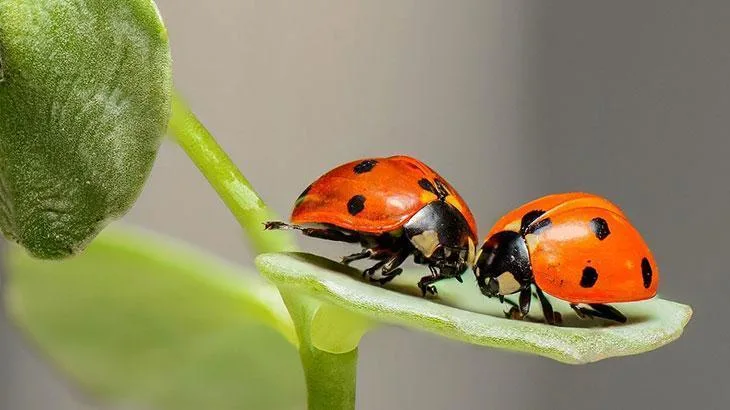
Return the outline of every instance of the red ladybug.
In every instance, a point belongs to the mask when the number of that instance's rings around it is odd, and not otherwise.
[[[520,319],[529,312],[532,285],[534,285],[547,322],[553,324],[560,322],[559,314],[553,311],[543,292],[568,302],[580,317],[599,317],[623,323],[627,317],[606,303],[637,301],[648,299],[656,295],[659,279],[659,273],[653,256],[641,236],[618,207],[602,197],[585,193],[566,193],[546,196],[523,205],[504,216],[493,227],[480,251],[473,269],[482,293],[489,297],[498,296],[503,300],[503,296],[519,292],[519,308],[513,307],[509,315]],[[587,304],[589,308],[578,305]]]
[[[422,278],[418,284],[424,295],[428,292],[435,294],[434,282],[453,277],[461,282],[461,274],[473,263],[477,238],[476,223],[470,210],[454,188],[433,170],[419,160],[405,156],[364,159],[344,164],[326,173],[305,189],[296,201],[291,217],[292,224],[281,222],[267,222],[264,229],[298,229],[308,236],[330,240],[362,244],[363,251],[342,258],[344,264],[367,258],[378,261],[362,273],[383,285],[402,272],[400,265],[412,254],[416,263],[427,265],[431,274]],[[374,279],[376,271],[381,275]]]

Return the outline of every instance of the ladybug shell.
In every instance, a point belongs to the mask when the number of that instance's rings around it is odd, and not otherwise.
[[[511,231],[519,231],[520,229],[523,217],[532,211],[557,211],[557,208],[564,210],[583,207],[594,207],[607,209],[619,215],[623,215],[623,211],[605,198],[593,194],[578,192],[572,192],[568,193],[564,193],[548,195],[529,202],[513,210],[506,214],[496,222],[487,236],[487,239],[498,232],[506,230]]]
[[[494,229],[504,230],[517,226],[518,231],[522,217],[533,211],[546,211],[526,226],[524,236],[527,243],[535,283],[547,293],[572,303],[606,303],[635,301],[647,299],[656,295],[659,279],[659,273],[654,258],[644,240],[619,208],[604,198],[587,193],[568,193],[547,196],[523,205],[498,222],[503,227]]]
[[[472,231],[472,235],[476,241],[476,221],[465,202],[452,186],[433,170],[419,160],[406,156],[393,156],[386,158],[377,158],[358,160],[341,165],[326,173],[309,186],[297,200],[291,216],[291,222],[299,224],[315,223],[322,224],[329,224],[348,230],[372,234],[380,234],[398,229],[427,204],[438,199],[437,195],[423,187],[440,183],[448,192],[445,201],[454,206],[464,217]]]

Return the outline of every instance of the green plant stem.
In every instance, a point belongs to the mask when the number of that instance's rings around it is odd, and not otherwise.
[[[175,94],[173,98],[173,109],[169,131],[213,187],[236,218],[258,253],[296,250],[291,233],[284,231],[263,231],[263,223],[268,220],[276,219],[250,184],[209,132],[190,110],[179,95]],[[308,391],[308,410],[354,410],[356,385],[357,349],[341,354],[333,354],[318,349],[311,342],[311,326],[312,320],[319,307],[319,303],[280,289],[281,294],[293,319],[299,340],[299,352],[305,374]]]
[[[169,130],[172,135],[206,178],[236,218],[254,247],[258,253],[295,250],[294,242],[291,233],[284,231],[263,231],[263,222],[277,218],[268,209],[257,193],[209,132],[190,110],[180,96],[176,93],[173,98],[173,107]]]
[[[293,289],[284,286],[279,288],[283,299],[291,315],[299,337],[299,352],[305,375],[308,394],[308,410],[355,410],[356,378],[356,371],[358,354],[357,349],[345,353],[337,354],[329,353],[319,349],[312,343],[312,334],[311,329],[314,318],[321,306],[320,302],[299,294]]]
[[[355,410],[356,376],[358,353],[357,349],[347,353],[339,354],[332,354],[319,350],[311,345],[306,346],[302,344],[300,348],[300,356],[305,373],[308,396],[308,410]]]

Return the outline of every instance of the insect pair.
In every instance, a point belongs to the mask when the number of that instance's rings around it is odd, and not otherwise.
[[[626,317],[606,303],[637,301],[654,297],[658,284],[658,272],[652,255],[641,236],[618,207],[602,197],[585,193],[565,193],[546,196],[523,205],[503,216],[490,231],[480,249],[475,249],[478,239],[475,219],[465,202],[453,187],[437,173],[422,162],[406,155],[354,161],[340,166],[326,173],[305,189],[296,201],[290,223],[267,222],[265,229],[297,229],[307,236],[336,241],[361,244],[363,251],[342,258],[345,264],[364,259],[376,260],[375,264],[362,273],[373,281],[384,285],[402,272],[401,264],[412,254],[415,263],[427,266],[430,272],[417,283],[423,294],[437,294],[434,283],[451,277],[461,282],[461,275],[472,267],[482,294],[504,300],[504,296],[519,293],[518,302],[510,309],[509,317],[523,318],[529,313],[533,286],[548,324],[558,324],[562,318],[553,309],[545,294],[567,301],[580,317],[598,317],[625,323]]]

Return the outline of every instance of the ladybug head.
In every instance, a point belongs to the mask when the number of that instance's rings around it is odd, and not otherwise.
[[[405,235],[410,242],[414,249],[415,260],[419,263],[427,264],[438,269],[440,274],[447,277],[459,276],[473,263],[475,252],[474,236],[464,216],[452,205],[444,201],[437,200],[430,203],[417,212],[404,226]]]
[[[479,255],[473,269],[481,292],[488,297],[513,294],[531,285],[532,281],[532,271],[526,242],[518,232],[508,231],[501,231],[487,239],[480,250]]]

